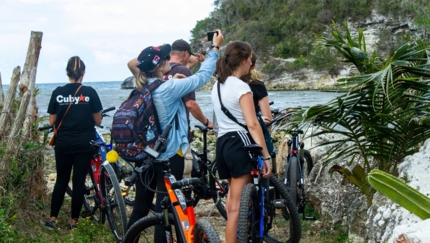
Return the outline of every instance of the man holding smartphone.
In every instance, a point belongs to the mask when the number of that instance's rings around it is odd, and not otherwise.
[[[163,76],[166,81],[175,75],[175,74],[179,73],[184,75],[188,77],[193,74],[187,66],[189,62],[191,56],[195,56],[191,51],[189,43],[184,40],[180,39],[173,42],[171,48],[170,58],[170,62],[171,70]],[[200,107],[196,101],[195,91],[194,91],[182,97],[182,101],[183,101],[187,109],[187,114],[188,124],[190,124],[189,114],[191,113],[193,117],[206,126],[212,129],[213,125],[212,123],[203,113]],[[192,157],[191,150],[190,147],[185,156],[185,161],[184,176],[188,177],[191,171],[192,167]],[[189,128],[188,139],[191,144],[193,138],[190,127]]]

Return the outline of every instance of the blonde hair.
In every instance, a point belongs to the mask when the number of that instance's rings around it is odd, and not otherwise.
[[[161,67],[163,67],[168,60],[166,59],[164,59],[158,63],[153,70],[146,72],[142,72],[140,69],[137,75],[137,77],[135,77],[135,87],[144,88],[148,83],[149,78],[154,77],[157,73]]]
[[[261,79],[261,75],[262,77],[261,73],[254,69],[253,68],[250,72],[250,76],[251,80],[250,82],[256,81]]]
[[[148,77],[143,73],[140,70],[139,72],[135,78],[135,87],[142,88],[143,88],[147,85],[148,81]]]

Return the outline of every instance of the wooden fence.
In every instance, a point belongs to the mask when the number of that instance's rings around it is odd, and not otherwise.
[[[0,190],[6,182],[2,179],[8,175],[11,158],[16,157],[29,142],[32,138],[30,134],[34,134],[33,127],[38,118],[38,113],[34,91],[35,87],[37,68],[41,46],[43,32],[32,32],[26,58],[22,72],[20,66],[14,68],[10,84],[6,96],[4,94],[2,81],[0,73],[0,105],[1,109],[0,120],[0,133],[4,151],[0,164]]]

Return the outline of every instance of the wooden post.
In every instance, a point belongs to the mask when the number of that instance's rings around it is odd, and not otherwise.
[[[1,71],[0,74],[0,107],[2,107],[4,102],[4,93],[2,84]]]
[[[0,117],[0,136],[4,136],[5,134],[5,130],[8,126],[9,121],[11,117],[11,113],[10,115],[12,105],[14,101],[17,85],[20,79],[20,67],[18,66],[14,69],[13,73],[9,87],[5,100],[3,108]]]
[[[31,96],[31,102],[29,106],[27,103],[26,109],[27,107],[26,112],[24,124],[22,126],[22,131],[21,140],[22,144],[26,144],[28,143],[30,139],[32,134],[31,129],[32,131],[32,126],[37,119],[37,108],[35,103],[33,105],[33,101],[35,102],[35,98],[34,91],[36,75],[36,67],[32,67],[31,69],[30,76],[30,81],[27,92],[25,93],[29,92]]]
[[[25,93],[28,88],[31,79],[30,74],[31,76],[31,70],[33,67],[37,69],[37,66],[40,53],[42,37],[43,36],[43,32],[38,32],[32,31],[31,34],[30,41],[24,66],[23,67],[21,82],[19,87],[20,93],[20,98]]]
[[[8,142],[7,146],[6,151],[7,158],[12,155],[16,154],[14,153],[19,153],[20,149],[18,149],[19,144],[23,144],[23,147],[26,143],[16,138],[19,136],[19,132],[22,128],[22,125],[24,121],[27,108],[31,98],[31,94],[30,90],[27,90],[22,97],[19,109],[13,125],[12,129],[8,137]]]

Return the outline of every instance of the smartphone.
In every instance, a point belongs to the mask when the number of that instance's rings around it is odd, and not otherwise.
[[[218,36],[218,31],[210,31],[212,32],[207,32],[208,41],[212,41],[213,39],[214,34],[217,33]]]

